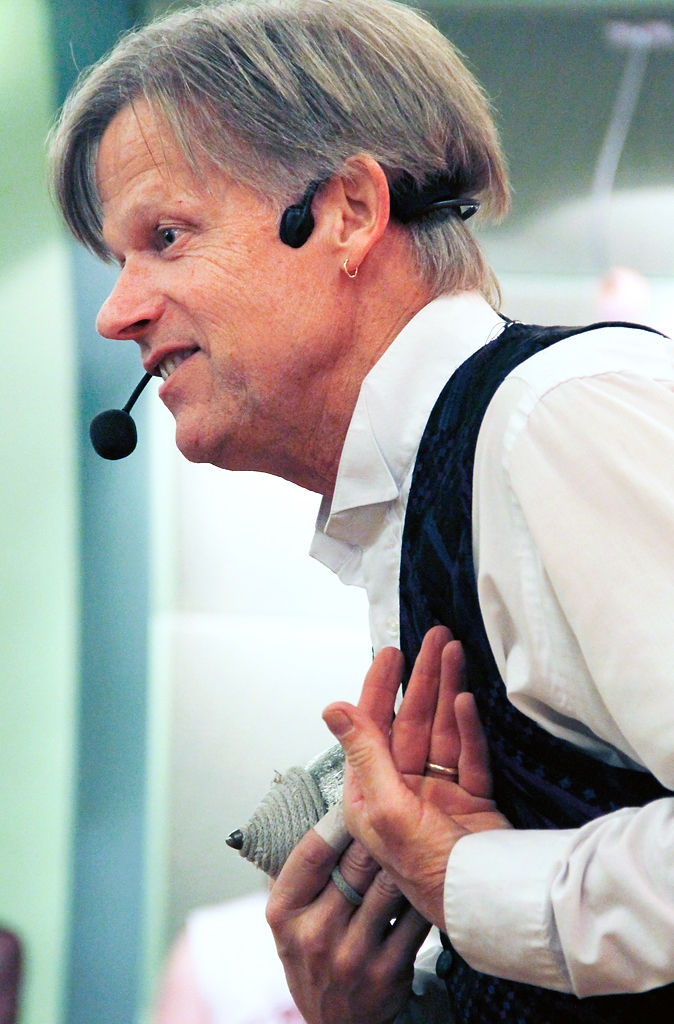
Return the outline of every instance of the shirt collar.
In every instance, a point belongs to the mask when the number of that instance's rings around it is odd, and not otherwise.
[[[343,540],[350,529],[351,511],[392,501],[399,496],[401,487],[412,467],[425,425],[442,388],[459,365],[503,329],[504,321],[478,292],[466,292],[454,295],[444,295],[432,301],[410,320],[364,379],[343,447],[332,502],[324,498],[319,515],[318,529]]]

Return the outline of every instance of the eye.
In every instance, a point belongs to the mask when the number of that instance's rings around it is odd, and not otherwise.
[[[166,249],[171,249],[181,238],[184,232],[181,227],[176,227],[172,224],[158,224],[154,231],[155,245],[159,252],[163,252]]]
[[[165,247],[173,245],[177,238],[177,232],[175,228],[171,227],[158,228],[158,233],[161,244]]]

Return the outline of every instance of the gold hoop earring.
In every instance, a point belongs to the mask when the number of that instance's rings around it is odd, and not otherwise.
[[[357,266],[352,273],[349,271],[348,266],[349,258],[347,257],[344,262],[343,269],[345,273],[348,278],[353,279],[357,277],[359,268]]]

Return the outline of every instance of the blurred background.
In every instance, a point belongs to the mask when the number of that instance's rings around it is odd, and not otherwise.
[[[133,1024],[144,1020],[166,950],[191,907],[261,888],[263,878],[223,844],[265,792],[275,771],[303,763],[331,742],[319,713],[330,699],[355,696],[370,658],[365,601],[307,557],[318,499],[276,480],[188,465],[174,450],[172,422],[150,386],[138,405],[139,449],[124,463],[103,463],[88,447],[88,422],[98,410],[124,402],[141,373],[135,350],[96,338],[93,318],[115,274],[76,248],[62,230],[45,189],[45,136],[55,112],[77,71],[105,53],[121,32],[164,11],[160,0],[0,0],[0,304],[6,333],[0,409],[3,458],[0,702],[0,924],[19,933],[25,953],[21,1024]],[[530,0],[439,0],[420,4],[459,47],[494,101],[515,188],[513,213],[503,226],[482,236],[503,285],[503,311],[514,318],[573,324],[603,317],[634,319],[670,330],[674,316],[674,3]]]

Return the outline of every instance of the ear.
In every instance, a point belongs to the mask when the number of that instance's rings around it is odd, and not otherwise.
[[[367,154],[360,154],[347,160],[339,173],[334,175],[327,184],[321,208],[321,218],[330,235],[331,244],[335,247],[340,264],[347,258],[352,266],[359,267],[371,250],[383,235],[389,223],[390,208],[389,189],[386,176],[380,164]]]

